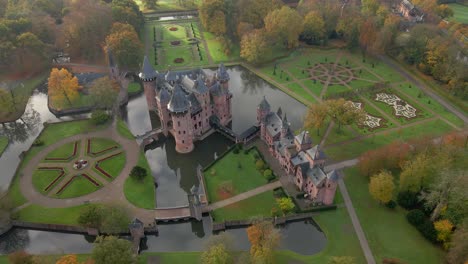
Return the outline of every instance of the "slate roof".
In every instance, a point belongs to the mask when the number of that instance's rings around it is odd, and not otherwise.
[[[282,122],[281,118],[275,113],[270,112],[265,118],[265,123],[267,131],[271,136],[274,136],[281,132]]]
[[[210,93],[215,96],[221,96],[225,94],[226,94],[226,93],[225,89],[222,88],[219,82],[217,82],[211,87],[210,88]]]
[[[168,88],[163,87],[160,91],[158,95],[159,96],[159,100],[162,102],[169,102],[171,98],[171,95],[167,89]]]
[[[193,114],[197,113],[202,110],[202,108],[198,100],[194,94],[192,93],[191,92],[188,96],[188,99],[190,103],[192,115]]]
[[[285,128],[289,130],[290,124],[288,122],[286,114],[285,114],[283,119],[282,122],[282,128]]]
[[[158,74],[154,69],[149,60],[147,56],[144,57],[143,65],[141,71],[139,75],[140,78],[145,80],[157,78]]]
[[[226,69],[223,63],[222,62],[219,66],[218,70],[217,71],[217,76],[218,80],[224,81],[228,81],[230,79],[229,74],[228,74]]]
[[[334,170],[331,171],[327,173],[327,178],[330,180],[335,182],[339,180],[340,178],[340,176],[338,172]]]
[[[177,83],[174,88],[171,99],[168,105],[168,109],[172,112],[176,113],[180,113],[187,112],[189,109],[190,104],[186,97],[186,95],[182,89],[182,88],[179,83]]]
[[[282,110],[280,106],[277,111],[277,115],[280,116],[282,116]]]
[[[314,185],[317,186],[326,178],[326,174],[323,171],[323,170],[317,167],[313,167],[315,168],[309,168],[306,173],[306,177],[310,178]]]
[[[295,137],[295,138],[300,145],[307,144],[311,144],[312,142],[312,140],[308,132],[309,131],[302,131],[296,136]]]
[[[201,75],[198,75],[197,80],[195,82],[195,89],[198,93],[203,94],[207,92],[208,92],[208,88],[203,80]]]
[[[261,102],[258,106],[258,107],[260,110],[264,110],[269,111],[270,109],[270,105],[266,99],[265,96],[264,96]]]
[[[300,151],[295,157],[291,159],[293,166],[296,166],[302,164],[308,164],[309,162],[304,151]]]
[[[324,153],[320,150],[318,145],[315,146],[307,150],[306,151],[308,155],[313,159],[311,160],[318,160],[325,159],[326,157]]]

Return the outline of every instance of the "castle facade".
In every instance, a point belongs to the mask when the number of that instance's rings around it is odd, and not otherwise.
[[[283,115],[281,107],[275,112],[271,111],[271,107],[265,97],[257,108],[257,122],[260,127],[260,138],[269,146],[269,150],[288,175],[289,175],[298,189],[306,194],[307,198],[318,204],[331,205],[333,202],[339,178],[338,172],[334,171],[327,173],[324,172],[324,165],[326,158],[319,145],[313,145],[311,137],[307,131],[302,131],[298,135],[294,135],[287,120],[286,114]]]
[[[212,131],[209,120],[214,117],[218,119],[221,125],[227,126],[232,121],[232,116],[231,103],[232,95],[229,90],[229,83],[230,77],[222,63],[213,74],[206,70],[199,69],[195,70],[160,73],[154,70],[147,57],[145,56],[142,69],[139,75],[144,85],[144,91],[149,109],[157,112],[161,122],[161,129],[166,137],[169,133],[175,138],[176,144],[176,151],[180,153],[188,153],[193,150],[195,141],[199,140]]]

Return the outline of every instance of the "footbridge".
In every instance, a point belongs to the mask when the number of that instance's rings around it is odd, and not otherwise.
[[[247,143],[258,135],[260,131],[260,127],[254,125],[249,128],[242,133],[240,134],[235,133],[232,129],[228,127],[221,124],[219,118],[214,115],[210,117],[209,122],[211,127],[216,131],[220,133],[236,143],[242,143],[246,144]]]
[[[152,143],[152,142],[157,141],[163,136],[163,132],[161,128],[158,128],[148,131],[141,135],[136,136],[136,139],[140,146],[144,149],[145,146]]]

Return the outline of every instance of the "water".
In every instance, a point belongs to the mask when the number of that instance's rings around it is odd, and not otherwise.
[[[195,144],[195,150],[189,154],[176,154],[174,139],[168,138],[147,148],[145,153],[158,186],[156,191],[157,207],[179,206],[187,204],[187,194],[192,186],[198,183],[195,170],[198,164],[205,166],[214,160],[215,153],[220,156],[233,142],[216,133]],[[296,130],[301,127],[306,107],[242,67],[233,67],[228,69],[231,78],[230,89],[234,96],[232,101],[233,113],[232,129],[237,133],[241,133],[256,122],[256,107],[265,95],[275,112],[280,105],[288,116],[292,129]],[[22,120],[0,127],[0,132],[7,135],[11,141],[8,148],[0,158],[0,187],[7,188],[19,163],[19,154],[27,150],[43,128],[43,122],[56,122],[84,117],[78,116],[57,118],[47,109],[47,95],[39,89],[31,97]],[[15,229],[0,238],[0,253],[4,254],[21,249],[37,254],[58,253],[89,253],[92,248],[93,237],[74,234],[19,229]],[[147,247],[146,251],[154,252],[177,251],[201,251],[211,235],[211,222],[205,218],[202,222],[190,222],[161,225],[159,236],[149,236],[146,243]],[[324,234],[311,222],[293,222],[283,227],[281,249],[289,249],[301,254],[315,254],[324,248],[326,241]],[[160,125],[157,117],[148,113],[144,94],[130,101],[122,111],[122,116],[134,135],[139,135]],[[245,229],[235,229],[226,231],[234,237],[234,247],[238,250],[247,250],[249,245]]]

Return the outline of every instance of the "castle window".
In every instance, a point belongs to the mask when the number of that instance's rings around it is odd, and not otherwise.
[[[199,126],[201,127],[202,126],[202,122],[200,120],[199,122]]]
[[[179,136],[181,133],[179,130],[178,132]]]
[[[183,131],[184,136],[186,133],[186,131]]]
[[[178,126],[180,126],[180,121],[178,121]]]
[[[196,130],[198,126],[197,125],[196,123],[194,127]]]
[[[182,142],[183,145],[185,143],[183,139]]]
[[[328,184],[328,188],[331,188],[331,184]]]

